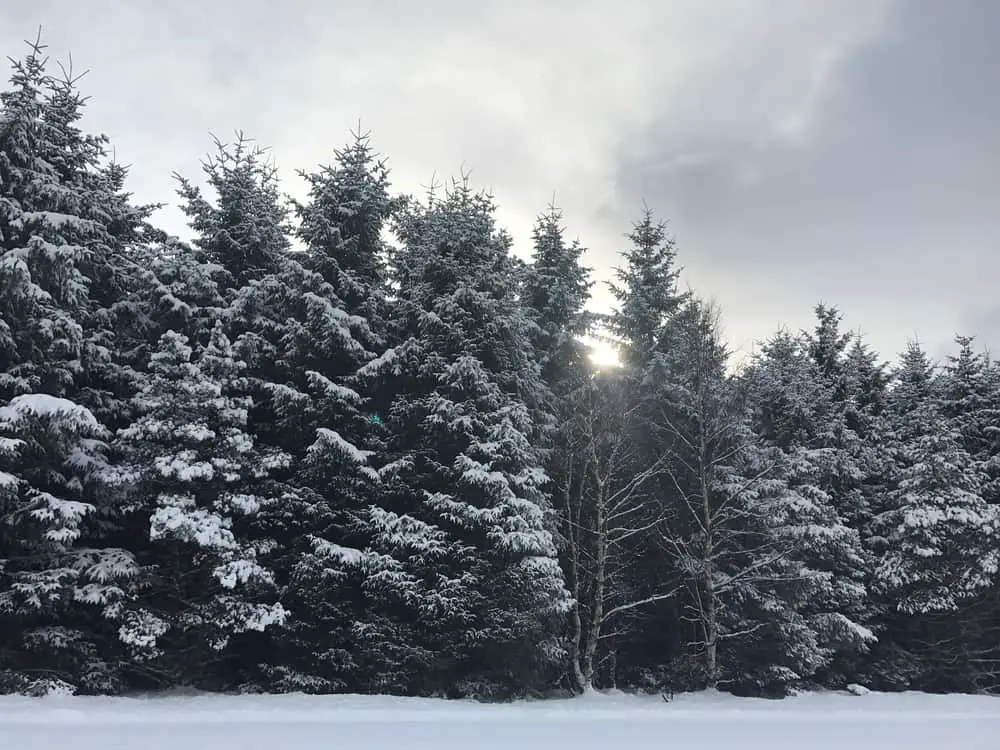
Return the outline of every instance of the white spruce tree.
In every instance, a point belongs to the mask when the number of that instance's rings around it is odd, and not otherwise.
[[[1000,565],[1000,513],[982,497],[989,477],[982,462],[966,449],[963,428],[968,424],[955,405],[974,395],[961,387],[973,382],[978,369],[967,338],[959,341],[962,349],[937,384],[931,380],[931,369],[924,353],[913,343],[904,355],[890,407],[893,420],[893,478],[878,524],[881,532],[882,550],[877,578],[882,595],[889,597],[897,610],[908,615],[950,611],[994,585]]]
[[[118,434],[115,447],[125,459],[106,473],[106,481],[123,485],[131,502],[127,507],[131,531],[150,540],[137,556],[144,573],[120,613],[120,637],[140,665],[146,664],[147,673],[174,682],[225,687],[232,674],[218,669],[234,636],[282,624],[286,613],[277,600],[272,571],[260,563],[271,548],[254,530],[254,519],[282,500],[280,486],[268,480],[271,472],[285,468],[290,458],[280,451],[261,449],[246,430],[250,401],[235,388],[243,370],[218,322],[207,345],[195,353],[183,335],[167,331],[150,359],[148,380],[134,401],[139,418]]]
[[[618,510],[627,511],[629,527],[643,533],[630,533],[621,553],[629,560],[628,570],[619,573],[615,595],[608,603],[608,610],[650,599],[645,608],[630,607],[615,625],[605,624],[620,635],[615,641],[632,655],[618,655],[608,639],[609,656],[623,674],[652,674],[644,654],[652,650],[662,654],[670,651],[674,617],[671,602],[662,595],[670,589],[670,561],[656,538],[650,533],[667,509],[674,489],[666,471],[666,458],[672,446],[664,441],[661,383],[649,377],[651,362],[672,346],[670,324],[691,294],[679,291],[675,241],[667,235],[665,222],[655,220],[652,210],[646,209],[627,235],[631,245],[622,254],[622,266],[616,269],[616,281],[608,284],[617,306],[604,322],[610,339],[617,348],[622,369],[614,388],[623,391],[615,396],[628,420],[621,426],[628,438],[630,467],[618,466],[618,480],[625,483],[611,491],[612,495],[627,487],[628,504]],[[632,478],[641,478],[640,486],[632,486]],[[662,663],[651,671],[663,673]],[[651,680],[662,684],[662,676]]]
[[[529,359],[528,319],[516,296],[516,274],[507,237],[494,227],[492,200],[461,182],[442,201],[412,209],[399,224],[404,246],[398,261],[398,321],[404,341],[364,368],[380,390],[394,394],[385,417],[386,451],[380,472],[386,485],[382,506],[371,513],[378,551],[406,565],[390,582],[394,586],[417,578],[430,592],[405,615],[411,644],[392,644],[412,653],[417,662],[433,653],[430,674],[412,676],[415,690],[444,690],[477,695],[526,690],[562,660],[559,632],[569,601],[556,556],[549,500],[541,488],[545,480],[541,457],[527,439],[535,427],[526,401],[539,392],[537,365]]]
[[[836,341],[834,349],[815,346],[817,341],[781,332],[766,342],[747,373],[753,417],[753,429],[767,447],[776,450],[785,482],[802,500],[801,535],[790,557],[808,570],[811,589],[795,606],[815,635],[816,659],[812,673],[800,674],[803,679],[834,668],[837,662],[865,653],[876,640],[871,625],[867,587],[869,558],[859,530],[852,525],[849,513],[859,506],[840,502],[845,485],[855,491],[862,475],[855,458],[860,454],[860,441],[847,424],[842,400],[837,396],[838,380],[830,375],[839,362],[826,360],[816,352],[830,352],[848,342],[836,337],[820,337],[820,341]]]
[[[125,171],[105,161],[106,137],[86,135],[78,128],[84,102],[71,71],[49,75],[40,42],[35,42],[26,58],[15,62],[10,89],[0,95],[0,399],[32,407],[9,422],[23,448],[8,455],[7,473],[18,478],[20,497],[30,512],[43,496],[82,504],[78,528],[64,540],[66,548],[56,555],[45,543],[37,547],[38,559],[20,561],[40,574],[46,558],[61,571],[71,545],[83,549],[108,586],[115,576],[124,580],[134,572],[127,555],[107,541],[117,514],[112,502],[91,479],[101,460],[94,441],[106,424],[123,419],[130,381],[115,361],[115,337],[107,319],[107,309],[122,297],[129,283],[128,243],[140,232],[149,209],[133,208],[122,190]],[[66,662],[82,670],[73,676],[64,669],[59,674],[80,689],[94,691],[114,690],[117,679],[108,668],[97,669],[104,627],[100,607],[86,607],[107,602],[102,596],[78,596],[70,584],[53,593],[62,603],[48,612],[51,628],[65,628],[58,641]],[[24,415],[53,402],[61,405],[31,419]],[[2,516],[8,521],[23,517],[24,505]],[[0,542],[0,559],[16,556]],[[79,437],[88,448],[71,445]]]
[[[290,611],[288,630],[278,635],[276,664],[269,669],[276,688],[315,691],[378,689],[371,681],[371,657],[381,658],[376,647],[369,652],[360,645],[361,637],[379,617],[380,598],[372,576],[347,563],[369,545],[370,531],[365,522],[367,508],[378,501],[379,483],[366,458],[378,447],[378,429],[355,374],[360,366],[385,350],[387,329],[382,229],[396,206],[388,193],[388,170],[376,157],[365,136],[357,133],[351,146],[336,152],[334,164],[304,175],[310,184],[309,201],[296,207],[300,222],[298,234],[306,249],[279,274],[243,294],[240,301],[254,299],[276,319],[286,321],[286,330],[275,344],[278,382],[269,386],[281,443],[292,451],[296,461],[291,481],[296,491],[284,508],[284,541],[282,555],[282,601]]]

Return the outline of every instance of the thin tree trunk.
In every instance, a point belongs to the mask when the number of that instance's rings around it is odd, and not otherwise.
[[[574,526],[574,516],[572,504],[572,472],[568,469],[564,495],[566,510],[566,524],[569,549],[568,559],[570,571],[570,581],[571,591],[574,601],[570,616],[571,634],[571,665],[576,690],[581,693],[586,690],[587,682],[581,663],[582,654],[581,652],[583,629],[580,612],[580,597],[581,593],[578,558],[579,552],[578,543]],[[572,458],[566,463],[571,464]]]
[[[718,661],[717,657],[718,631],[715,583],[714,576],[714,535],[709,478],[710,471],[706,456],[707,449],[703,426],[699,438],[700,445],[699,466],[703,520],[706,537],[703,556],[704,580],[706,590],[705,619],[705,664],[707,689],[716,689],[718,681]]]
[[[718,641],[718,633],[717,614],[714,587],[711,581],[707,581],[707,593],[705,633],[706,638],[705,653],[706,687],[711,690],[716,688],[718,683],[717,649]]]
[[[587,689],[593,689],[594,665],[604,617],[604,605],[606,582],[606,570],[608,549],[604,515],[605,503],[605,484],[597,475],[597,469],[595,464],[595,480],[597,487],[597,501],[595,505],[595,518],[596,542],[591,614],[585,647],[583,671],[587,682]]]

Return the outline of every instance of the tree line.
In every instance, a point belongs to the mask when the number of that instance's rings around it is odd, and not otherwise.
[[[269,155],[244,137],[218,143],[203,164],[204,185],[177,175],[177,192],[194,237],[187,243],[155,227],[155,205],[138,205],[127,191],[128,170],[111,159],[108,138],[84,132],[78,80],[52,71],[40,42],[18,61],[0,98],[0,692],[110,694],[184,686],[217,691],[382,693],[501,699],[612,687],[650,691],[714,688],[761,696],[861,684],[884,690],[994,691],[1000,684],[1000,367],[963,336],[946,362],[934,363],[915,341],[890,365],[841,325],[838,309],[818,304],[810,331],[778,331],[737,368],[721,335],[719,310],[681,283],[674,241],[648,209],[627,233],[613,282],[614,311],[602,316],[587,310],[594,280],[555,206],[539,213],[530,262],[513,255],[511,237],[496,224],[494,199],[463,177],[420,198],[393,193],[388,167],[360,132],[328,164],[300,174],[309,187],[302,203],[283,196]],[[595,368],[583,340],[598,335],[615,344],[622,366]]]

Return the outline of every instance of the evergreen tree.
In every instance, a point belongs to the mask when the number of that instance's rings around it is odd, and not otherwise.
[[[821,326],[821,333],[814,340],[781,332],[766,342],[745,376],[753,413],[753,429],[766,446],[777,452],[775,457],[788,488],[802,500],[797,523],[801,534],[789,555],[807,571],[811,585],[796,605],[816,644],[814,669],[800,677],[819,676],[820,670],[837,670],[838,661],[853,661],[874,643],[867,589],[869,557],[859,530],[852,522],[858,505],[842,501],[844,485],[855,488],[863,475],[856,462],[863,446],[856,434],[849,428],[836,372],[843,372],[841,362],[828,354],[848,342],[830,333],[829,326]],[[817,341],[837,341],[837,347],[817,346]]]
[[[585,309],[593,283],[590,279],[590,269],[581,264],[584,249],[578,241],[566,243],[561,212],[553,206],[548,212],[538,217],[533,232],[534,254],[523,283],[523,301],[530,311],[535,329],[534,347],[540,360],[542,378],[558,398],[580,385],[590,373],[587,347],[580,341],[580,337],[589,333],[595,321]]]
[[[310,250],[305,264],[333,286],[351,313],[373,318],[379,314],[386,281],[386,260],[389,253],[382,236],[386,223],[398,208],[399,201],[389,195],[389,170],[385,161],[378,158],[371,145],[368,134],[357,133],[350,145],[335,152],[334,163],[311,173],[299,172],[309,185],[309,202],[295,206],[300,222],[298,235]]]
[[[609,330],[619,343],[622,364],[628,369],[641,371],[656,347],[662,346],[664,327],[688,296],[677,292],[677,282],[680,270],[676,265],[675,241],[667,236],[665,222],[655,222],[652,211],[647,208],[628,236],[633,246],[623,254],[625,266],[616,270],[617,283],[608,284],[618,304],[609,321]]]
[[[131,277],[127,245],[139,235],[149,208],[133,208],[122,188],[126,171],[105,161],[106,137],[85,135],[78,126],[84,105],[71,70],[58,77],[47,74],[42,45],[37,41],[23,60],[15,61],[10,90],[0,93],[0,399],[10,402],[6,428],[19,448],[6,450],[6,473],[16,478],[17,490],[1,519],[19,526],[0,541],[0,558],[14,561],[8,569],[12,576],[0,590],[9,611],[26,615],[25,600],[37,608],[21,626],[39,652],[60,650],[58,667],[48,656],[38,656],[75,689],[98,691],[114,690],[119,677],[103,661],[105,623],[97,606],[84,613],[79,605],[105,605],[121,593],[114,583],[134,574],[130,556],[108,540],[118,511],[93,479],[105,459],[104,426],[125,418],[123,405],[130,383],[115,361],[115,334],[108,323],[107,310],[124,295]],[[23,539],[16,533],[33,527],[25,518],[58,527],[66,515],[66,533],[30,531]],[[24,593],[26,570],[43,589],[53,584],[45,597]]]
[[[388,194],[388,173],[384,163],[377,161],[365,137],[358,135],[350,147],[336,152],[335,164],[309,175],[310,201],[297,207],[305,252],[271,279],[246,292],[240,304],[255,300],[259,310],[273,310],[270,316],[286,326],[274,345],[277,382],[268,386],[277,420],[278,442],[292,451],[296,461],[291,481],[296,488],[283,513],[281,576],[283,602],[291,612],[287,632],[277,633],[275,664],[269,670],[277,688],[316,691],[371,688],[369,664],[359,645],[359,632],[371,632],[373,613],[370,599],[380,596],[358,567],[350,564],[368,544],[370,533],[365,521],[367,507],[378,502],[379,484],[366,458],[379,447],[378,429],[365,409],[364,385],[356,377],[357,368],[385,350],[388,327],[385,295],[383,226],[396,206]]]
[[[53,163],[60,155],[59,123],[67,116],[53,116],[52,97],[53,79],[46,73],[42,47],[36,44],[26,59],[15,61],[10,90],[0,93],[0,216],[0,238],[3,254],[0,258],[0,304],[2,308],[0,335],[0,395],[6,399],[25,393],[42,392],[54,395],[73,394],[82,356],[84,335],[80,319],[87,304],[87,282],[78,265],[87,252],[86,240],[94,230],[93,223],[79,213],[83,197],[73,184],[64,185],[62,164]]]
[[[971,598],[991,586],[1000,565],[1000,516],[981,498],[982,479],[973,459],[961,446],[961,435],[952,422],[938,413],[932,402],[908,411],[905,424],[898,427],[897,438],[901,441],[895,452],[897,466],[892,489],[886,500],[888,508],[878,519],[884,530],[885,550],[879,564],[877,577],[881,590],[890,596],[900,611],[909,614],[955,610],[962,600]]]
[[[974,461],[984,483],[981,489],[982,496],[991,504],[1000,504],[1000,369],[984,354],[974,351],[972,337],[957,336],[956,341],[959,348],[958,353],[949,357],[941,375],[940,388],[941,408],[944,414],[955,420],[962,446]]]
[[[143,572],[121,614],[120,638],[150,675],[167,675],[169,681],[220,688],[231,684],[233,673],[219,667],[234,636],[280,624],[286,613],[275,601],[273,573],[259,562],[270,546],[252,531],[255,518],[283,500],[268,475],[288,464],[288,456],[277,451],[258,448],[246,430],[249,399],[230,393],[243,373],[219,322],[213,330],[208,345],[195,354],[184,335],[166,332],[150,361],[150,377],[135,401],[139,419],[119,433],[116,447],[126,459],[108,472],[106,480],[126,486],[131,502],[126,507],[131,534],[151,540],[138,556]]]
[[[405,340],[365,368],[365,373],[379,381],[379,390],[394,394],[386,416],[386,462],[380,471],[386,484],[382,507],[371,515],[378,551],[408,566],[408,577],[392,576],[397,583],[415,578],[429,587],[428,595],[406,617],[418,621],[419,631],[410,633],[413,653],[434,654],[430,673],[411,677],[412,689],[482,694],[497,691],[522,691],[537,682],[560,652],[553,635],[554,619],[563,616],[569,603],[552,538],[549,501],[541,489],[545,477],[538,452],[527,440],[534,427],[526,400],[539,391],[537,366],[529,360],[528,320],[515,295],[515,269],[509,253],[509,239],[494,227],[492,200],[460,183],[440,202],[409,211],[398,227],[404,246],[399,265],[399,325]]]
[[[993,640],[984,624],[996,610],[996,587],[998,518],[995,507],[985,502],[984,491],[989,485],[989,467],[968,450],[967,434],[978,409],[962,410],[960,403],[984,405],[974,394],[987,392],[981,378],[987,363],[972,351],[969,339],[959,339],[960,353],[950,358],[944,372],[938,372],[920,346],[912,341],[902,355],[887,402],[887,434],[885,449],[889,471],[873,526],[872,546],[879,562],[873,592],[879,597],[882,641],[870,668],[875,685],[885,689],[978,690],[983,678],[988,679]]]
[[[548,488],[558,506],[563,566],[574,602],[570,623],[570,655],[576,690],[589,690],[594,682],[600,643],[606,627],[605,591],[610,590],[615,562],[609,558],[609,542],[615,531],[607,525],[607,514],[595,513],[612,500],[601,492],[602,482],[622,469],[613,450],[607,456],[602,447],[628,439],[618,427],[617,416],[604,409],[605,401],[619,405],[593,376],[588,346],[579,338],[591,331],[596,319],[584,309],[592,286],[589,269],[580,264],[584,249],[578,241],[566,242],[561,212],[553,206],[537,218],[533,232],[534,256],[523,272],[522,297],[531,318],[533,348],[550,401],[539,421],[555,420],[546,434]]]
[[[669,509],[675,490],[665,463],[672,450],[668,412],[664,408],[664,384],[653,372],[655,359],[673,347],[672,321],[692,295],[677,291],[678,273],[674,240],[666,235],[666,224],[654,220],[653,213],[647,209],[628,235],[632,246],[622,254],[624,262],[616,271],[617,282],[608,284],[617,305],[607,320],[607,329],[618,350],[621,363],[622,412],[628,417],[625,429],[629,437],[631,467],[622,470],[625,476],[642,477],[642,486],[629,494],[629,523],[646,531],[628,536],[629,571],[621,576],[624,599],[639,600],[652,597],[657,604],[633,611],[618,629],[623,635],[616,640],[627,650],[634,643],[633,658],[647,659],[642,654],[651,650],[663,655],[674,649],[664,639],[676,636],[676,614],[661,595],[672,573],[669,555],[664,555],[661,543],[650,533]],[[622,671],[635,673],[637,665],[626,656],[620,661]],[[650,639],[643,630],[663,634],[659,639]],[[638,616],[645,618],[640,627]]]
[[[0,410],[0,634],[0,690],[43,693],[51,689],[90,692],[117,691],[121,676],[103,659],[101,614],[84,611],[89,608],[104,608],[106,616],[123,597],[125,588],[138,571],[133,556],[126,550],[91,544],[106,509],[95,494],[96,477],[106,466],[106,431],[89,410],[69,400],[45,394],[19,394]]]
[[[184,177],[176,175],[183,208],[197,237],[194,244],[207,261],[219,264],[230,274],[228,289],[235,290],[279,270],[290,247],[289,239],[288,212],[279,192],[276,167],[266,159],[266,151],[253,143],[240,131],[235,143],[230,145],[216,139],[216,153],[204,160],[203,169],[208,184],[216,194],[214,204],[205,198],[200,188]]]
[[[974,394],[974,388],[964,389],[961,384],[973,384],[984,369],[969,347],[970,339],[960,339],[960,354],[952,359],[940,382],[935,378],[933,369],[921,347],[912,342],[903,355],[891,399],[893,475],[879,520],[881,561],[878,578],[881,593],[904,615],[951,612],[993,585],[1000,560],[997,548],[1000,517],[982,496],[989,477],[982,462],[967,450],[963,428],[970,423],[957,405]]]

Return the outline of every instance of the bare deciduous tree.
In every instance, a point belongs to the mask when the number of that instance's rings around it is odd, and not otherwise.
[[[653,420],[654,440],[670,449],[661,469],[668,479],[671,493],[657,525],[657,537],[674,560],[678,586],[684,589],[686,618],[701,636],[688,644],[702,653],[705,682],[712,689],[720,681],[719,648],[721,642],[749,634],[765,624],[736,625],[743,619],[729,610],[739,590],[779,574],[774,569],[787,554],[769,527],[768,502],[757,502],[782,484],[773,478],[775,465],[753,446],[741,393],[726,372],[727,352],[719,337],[719,313],[715,306],[692,300],[676,318],[672,349],[653,363],[661,391]]]
[[[600,372],[574,395],[571,423],[566,430],[567,440],[561,452],[563,482],[560,489],[567,575],[575,603],[570,620],[571,664],[575,686],[581,693],[592,689],[601,645],[613,637],[616,618],[639,607],[672,597],[676,590],[666,588],[639,598],[623,598],[626,587],[621,585],[631,565],[638,559],[639,537],[653,533],[661,521],[656,503],[650,503],[647,489],[652,479],[664,470],[665,460],[655,460],[642,467],[640,451],[630,432],[635,406],[629,407],[622,377]]]

